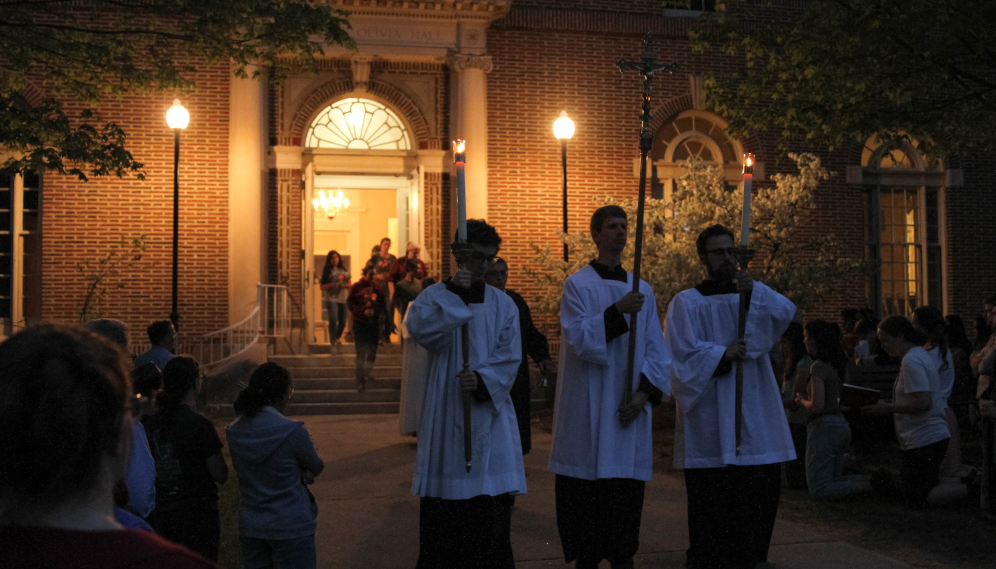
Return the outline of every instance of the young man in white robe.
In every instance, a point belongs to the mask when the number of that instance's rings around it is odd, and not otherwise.
[[[566,563],[574,561],[576,569],[596,569],[603,558],[609,561],[613,569],[631,568],[638,546],[645,482],[651,479],[653,464],[651,425],[651,405],[658,405],[670,391],[670,364],[651,286],[641,280],[639,293],[633,292],[633,276],[621,267],[620,257],[627,241],[627,213],[617,206],[605,206],[596,211],[591,220],[591,233],[599,252],[598,258],[566,280],[561,305],[562,345],[560,354],[553,437],[549,470],[557,475],[555,491],[558,526]],[[633,377],[626,378],[629,334],[638,334]],[[630,328],[631,314],[638,314],[636,329]],[[628,398],[623,402],[623,391],[628,383]]]
[[[684,470],[688,505],[689,542],[685,567],[692,569],[752,568],[766,560],[780,495],[780,463],[797,458],[784,412],[779,389],[768,355],[797,312],[793,302],[761,283],[755,283],[746,270],[737,277],[733,233],[719,224],[702,231],[697,240],[697,251],[708,276],[700,285],[677,294],[669,306],[666,321],[666,340],[673,362],[672,392],[677,404],[674,456],[674,468]],[[742,435],[740,454],[736,454],[735,427],[735,367],[743,365]],[[745,340],[738,340],[740,290],[749,293]]]
[[[510,516],[514,495],[526,493],[526,482],[516,417],[510,395],[521,360],[518,311],[512,299],[499,290],[484,284],[483,276],[493,263],[502,241],[493,227],[482,220],[467,220],[467,239],[473,249],[469,259],[449,281],[429,286],[409,306],[406,325],[411,338],[429,352],[429,367],[418,439],[416,469],[412,493],[420,497],[420,550],[417,569],[515,569],[510,539]],[[462,392],[471,392],[472,469],[467,473],[464,455],[464,433]],[[463,372],[461,326],[469,323],[469,371]]]

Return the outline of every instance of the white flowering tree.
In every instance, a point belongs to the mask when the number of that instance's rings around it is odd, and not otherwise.
[[[817,156],[806,154],[788,154],[796,162],[798,174],[772,176],[777,188],[759,190],[753,195],[750,243],[757,253],[750,269],[754,277],[787,296],[803,309],[813,307],[833,293],[842,281],[861,272],[864,263],[846,255],[840,243],[832,234],[806,239],[802,230],[814,206],[814,194],[820,182],[830,177]],[[695,240],[702,229],[714,224],[723,224],[737,234],[741,223],[743,190],[728,188],[722,167],[690,162],[684,164],[685,174],[678,179],[670,200],[646,199],[643,259],[640,276],[654,288],[659,315],[663,319],[671,299],[679,292],[698,284],[704,276],[695,247]],[[558,315],[563,281],[598,255],[590,234],[583,232],[567,235],[558,231],[559,238],[567,244],[571,253],[571,261],[566,263],[557,255],[551,255],[550,248],[533,247],[537,255],[533,260],[546,268],[526,272],[545,293],[535,301],[535,309],[542,313]],[[623,254],[623,267],[632,270],[636,222],[631,222],[629,243]],[[631,220],[635,219],[636,199],[619,202]],[[604,204],[618,203],[611,197],[601,200]]]

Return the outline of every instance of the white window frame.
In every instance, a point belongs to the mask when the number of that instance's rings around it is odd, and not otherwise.
[[[38,198],[38,226],[36,230],[30,231],[25,230],[23,225],[24,211],[24,180],[21,174],[12,176],[10,213],[11,217],[11,255],[12,259],[11,276],[11,318],[0,318],[0,337],[7,337],[28,324],[25,320],[23,311],[24,277],[24,237],[32,235],[41,235],[43,219],[42,211],[43,179],[39,175]],[[41,282],[37,293],[41,294]]]

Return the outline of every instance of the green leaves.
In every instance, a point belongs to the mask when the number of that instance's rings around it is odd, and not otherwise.
[[[233,61],[235,76],[262,79],[261,68],[269,69],[269,79],[279,83],[291,72],[314,72],[325,46],[355,47],[347,32],[346,13],[306,0],[146,0],[137,3],[118,0],[21,0],[14,3],[0,3],[0,53],[4,54],[0,83],[0,144],[18,151],[21,157],[1,164],[2,173],[49,170],[86,179],[93,176],[141,174],[142,166],[126,148],[127,134],[112,122],[104,123],[97,111],[106,100],[118,100],[127,94],[158,92],[184,93],[196,87],[191,75],[208,64]],[[43,91],[50,97],[33,109],[20,94],[30,87]],[[85,103],[90,107],[78,116],[67,116],[57,101],[69,100]]]

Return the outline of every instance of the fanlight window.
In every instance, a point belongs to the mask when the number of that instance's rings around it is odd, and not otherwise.
[[[397,115],[383,105],[369,99],[347,98],[336,102],[320,112],[309,129],[306,138],[306,146],[312,148],[357,149],[370,150],[410,150],[411,146],[409,133]]]
[[[669,158],[669,162],[683,162],[689,158],[715,164],[738,164],[740,157],[733,143],[726,134],[723,126],[700,113],[692,111],[683,113],[660,131],[654,147],[655,158]],[[668,153],[669,147],[674,146],[673,150]]]

